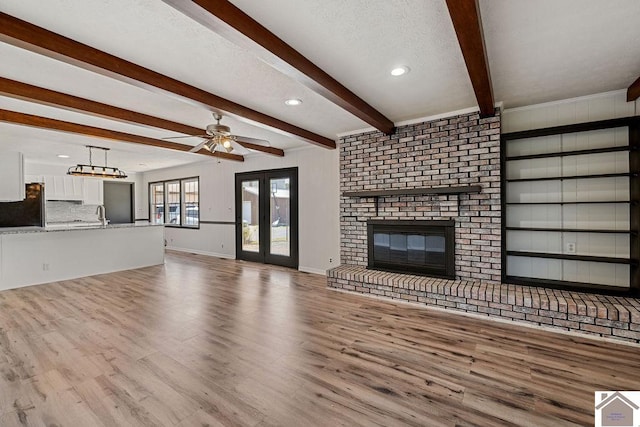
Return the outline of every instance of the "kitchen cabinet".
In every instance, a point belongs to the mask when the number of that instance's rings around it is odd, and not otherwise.
[[[102,179],[92,178],[84,178],[83,191],[83,203],[86,205],[102,205],[104,199],[103,188],[104,188]]]
[[[45,183],[45,196],[46,200],[66,201],[81,201],[85,204],[90,205],[99,205],[103,204],[103,181],[100,179],[61,175],[29,175],[25,176],[26,182]]]
[[[24,164],[23,154],[19,152],[4,151],[0,153],[0,201],[20,201],[25,199]]]
[[[44,175],[45,193],[46,200],[82,201],[84,196],[84,178],[73,176]]]
[[[25,184],[34,183],[44,183],[44,177],[41,175],[25,175]]]

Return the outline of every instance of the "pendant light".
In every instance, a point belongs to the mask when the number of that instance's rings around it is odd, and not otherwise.
[[[117,168],[107,166],[107,152],[111,149],[101,147],[86,145],[89,150],[89,164],[80,164],[69,168],[67,174],[71,175],[104,178],[123,179],[128,177],[125,172]],[[92,160],[92,150],[94,149],[103,150],[105,156],[104,165],[93,165]]]

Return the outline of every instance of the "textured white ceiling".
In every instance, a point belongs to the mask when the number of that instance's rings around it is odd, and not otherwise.
[[[444,0],[231,0],[239,7],[389,118],[396,122],[475,106],[475,98]],[[35,24],[332,139],[338,134],[363,128],[368,125],[250,54],[191,20],[159,0],[1,0],[0,11]],[[480,0],[484,30],[496,101],[503,101],[507,108],[627,87],[640,73],[640,0]],[[210,111],[168,95],[143,89],[30,52],[0,42],[0,76],[13,79],[199,127],[212,123]],[[58,162],[54,155],[65,150],[85,157],[84,145],[97,143],[94,139],[0,123],[0,148],[19,148],[33,161]],[[113,163],[120,160],[133,172],[202,160],[202,156],[109,141]],[[0,97],[0,107],[157,138],[176,134]],[[222,119],[236,134],[269,140],[273,146],[288,149],[308,144],[231,117]],[[408,65],[412,71],[399,79],[389,75],[390,69],[398,65]],[[304,100],[302,107],[286,107],[282,101],[291,97]],[[195,146],[198,140],[178,140]]]
[[[394,121],[399,121],[461,109],[474,105],[475,100],[471,85],[444,0],[272,0],[268,1],[232,0],[233,3],[377,109]],[[406,65],[411,69],[410,73],[398,79],[388,73],[398,65]]]
[[[480,1],[485,38],[495,97],[503,101],[506,108],[515,107],[626,88],[640,76],[640,0],[494,0]]]

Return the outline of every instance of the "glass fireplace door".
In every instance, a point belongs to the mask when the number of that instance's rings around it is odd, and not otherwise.
[[[455,257],[454,238],[455,222],[448,220],[437,220],[433,221],[423,220],[369,220],[367,226],[368,250],[368,268],[373,269],[411,273],[438,277],[455,278]]]

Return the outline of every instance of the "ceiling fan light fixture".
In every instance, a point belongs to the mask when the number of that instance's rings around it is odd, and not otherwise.
[[[401,76],[408,73],[410,70],[410,68],[406,66],[402,65],[404,66],[399,66],[392,69],[390,72],[391,75],[397,77]]]
[[[213,124],[207,125],[205,130],[206,134],[186,136],[184,137],[195,137],[202,138],[202,142],[192,147],[188,152],[195,153],[205,149],[212,153],[217,150],[240,156],[236,151],[241,151],[245,148],[243,142],[252,146],[256,147],[259,146],[250,141],[263,142],[269,147],[268,141],[261,140],[253,138],[245,137],[232,134],[230,127],[220,123],[222,116],[214,112],[213,116],[217,123]],[[183,137],[169,137],[164,139],[181,138]]]
[[[302,104],[304,102],[301,100],[296,98],[286,99],[285,104],[288,106],[298,106]]]
[[[207,142],[206,143],[203,147],[204,148],[211,152],[213,152],[217,143],[214,139],[212,139]]]

